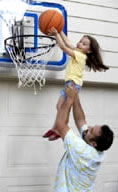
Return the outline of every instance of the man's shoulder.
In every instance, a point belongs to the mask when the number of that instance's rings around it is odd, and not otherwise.
[[[74,138],[74,137],[81,138],[83,139],[83,134],[85,130],[87,130],[88,129],[88,125],[86,123],[84,124],[80,127],[80,136],[78,137],[78,135],[71,129],[68,130],[67,134],[65,135],[65,138],[70,138],[73,137]],[[81,137],[80,136],[81,136]]]
[[[80,127],[80,134],[82,138],[83,136],[84,131],[88,129],[88,125],[86,123],[84,124]]]

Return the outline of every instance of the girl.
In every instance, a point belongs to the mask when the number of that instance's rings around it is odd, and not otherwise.
[[[65,87],[66,87],[68,83],[71,87],[74,83],[75,90],[76,89],[78,93],[83,83],[83,75],[85,67],[86,64],[89,69],[89,70],[98,71],[105,71],[109,69],[108,67],[104,65],[100,54],[100,48],[98,42],[92,37],[88,35],[84,35],[81,39],[77,44],[76,47],[73,46],[71,42],[63,32],[58,33],[56,29],[54,27],[49,31],[49,35],[54,35],[59,46],[66,54],[70,56],[70,59],[68,63],[66,68],[65,79]],[[56,132],[56,126],[55,123],[52,129],[51,129],[42,136],[45,137],[49,137],[49,140],[54,140],[60,137]],[[61,95],[57,104],[57,110],[59,110],[66,99],[65,90],[64,88],[62,91],[61,89]]]

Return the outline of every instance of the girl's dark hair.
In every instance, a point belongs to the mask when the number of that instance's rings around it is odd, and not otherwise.
[[[86,37],[90,40],[90,50],[91,52],[87,54],[87,60],[86,64],[90,70],[92,70],[96,72],[97,71],[105,71],[109,69],[109,67],[105,66],[103,63],[102,58],[100,52],[100,48],[98,43],[96,39],[88,35],[83,36]]]

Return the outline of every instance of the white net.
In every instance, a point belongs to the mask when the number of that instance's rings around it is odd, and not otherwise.
[[[38,84],[41,89],[45,84],[45,72],[48,61],[52,56],[53,58],[54,49],[56,42],[56,41],[53,37],[43,36],[37,36],[37,38],[40,38],[40,44],[38,44],[38,47],[26,47],[27,43],[27,41],[30,42],[32,41],[30,39],[34,37],[34,35],[21,35],[23,36],[18,36],[6,39],[5,41],[5,45],[8,52],[16,67],[18,75],[19,83],[19,87],[30,87],[34,86],[34,90],[36,95],[36,84]],[[25,40],[26,38],[26,42]]]

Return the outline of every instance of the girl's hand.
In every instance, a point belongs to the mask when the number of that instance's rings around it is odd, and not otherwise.
[[[56,36],[58,33],[58,32],[55,27],[53,27],[49,30],[48,31],[48,35],[52,36]]]

